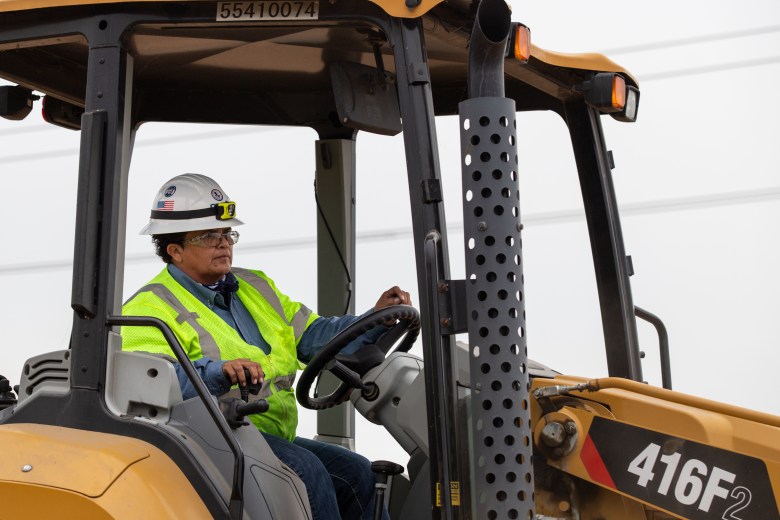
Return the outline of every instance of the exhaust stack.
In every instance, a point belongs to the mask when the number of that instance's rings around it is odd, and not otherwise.
[[[479,5],[470,43],[468,78],[469,98],[459,104],[461,144],[467,308],[470,362],[471,403],[472,506],[474,518],[535,518],[529,385],[525,330],[525,317],[519,186],[515,119],[515,100],[504,97],[504,63],[506,47],[512,26],[509,9],[503,0],[483,0]]]
[[[482,0],[479,4],[471,37],[469,51],[468,74],[468,98],[491,97],[504,97],[504,61],[507,43],[511,30],[511,13],[504,0]]]

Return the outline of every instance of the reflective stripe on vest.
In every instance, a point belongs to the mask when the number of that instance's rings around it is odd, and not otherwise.
[[[288,321],[281,302],[277,294],[270,285],[267,280],[246,269],[240,268],[232,268],[232,272],[251,286],[260,293],[263,298],[267,301],[286,323],[292,327],[296,341],[299,340],[306,328],[307,323],[312,311],[303,304],[290,321]]]
[[[273,393],[284,390],[288,390],[292,388],[297,374],[291,374],[284,376],[278,376],[271,381],[265,380],[262,383],[260,391],[257,395],[249,395],[249,402],[270,397]],[[241,398],[240,389],[238,388],[233,388],[227,393],[220,396],[220,399],[229,398]],[[273,385],[274,389],[273,391],[271,385]]]
[[[204,356],[216,360],[221,360],[221,354],[216,342],[211,334],[197,322],[198,313],[188,311],[171,290],[162,284],[158,283],[149,284],[140,289],[131,299],[141,292],[150,292],[166,303],[178,313],[176,320],[178,324],[185,323],[190,325],[197,333],[201,350]]]
[[[137,294],[144,292],[150,292],[166,303],[179,314],[176,319],[177,323],[187,323],[195,330],[198,335],[201,350],[204,356],[216,360],[221,360],[221,353],[212,335],[197,322],[198,314],[187,310],[181,302],[169,288],[159,283],[145,285],[130,298],[131,301]],[[250,401],[267,398],[272,395],[271,383],[277,391],[291,389],[297,375],[293,373],[288,375],[280,375],[270,381],[264,380],[257,396],[250,395]],[[261,278],[246,270],[241,269],[242,275],[246,273],[265,283],[266,291],[261,291],[256,284],[252,284],[250,280],[246,280],[260,292],[263,297],[270,303],[283,319],[287,322],[282,307],[278,297],[267,282]],[[219,397],[231,397],[240,398],[240,389],[236,388]],[[311,311],[307,308],[305,313],[297,312],[293,322],[297,320],[300,315],[304,315],[303,327]],[[178,362],[175,358],[165,355],[159,355],[173,362]]]

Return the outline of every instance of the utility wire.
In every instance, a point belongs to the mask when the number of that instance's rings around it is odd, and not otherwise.
[[[780,200],[780,187],[740,191],[717,194],[699,196],[657,200],[627,204],[619,204],[619,212],[621,217],[636,216],[651,214],[664,213],[675,211],[694,210],[754,203],[768,202]],[[531,214],[524,217],[523,222],[525,226],[555,224],[584,220],[584,209],[577,210],[564,210],[555,212]]]
[[[759,27],[728,32],[716,33],[705,35],[691,37],[633,45],[618,47],[603,50],[600,52],[609,56],[654,50],[673,48],[704,43],[710,43],[732,39],[759,35],[780,32],[780,25],[772,25],[774,26]]]
[[[600,52],[609,56],[614,56],[618,54],[626,54],[637,52],[654,51],[660,49],[671,49],[677,47],[684,47],[688,45],[697,45],[701,43],[711,43],[738,38],[744,38],[750,36],[757,36],[761,34],[768,34],[776,32],[780,32],[780,25],[770,25],[765,27],[754,27],[750,29],[744,29],[737,31],[715,33],[663,41],[658,42],[642,43],[635,45],[626,45],[622,47],[614,47],[610,49],[605,49]]]
[[[154,139],[142,140],[135,144],[133,148],[143,148],[161,146],[185,142],[190,142],[237,136],[254,134],[258,132],[272,131],[271,127],[254,127],[243,127],[213,131],[201,132],[171,137],[166,137]],[[66,148],[48,151],[39,151],[0,157],[0,164],[6,164],[44,159],[62,158],[71,156],[76,157],[80,152],[78,148]],[[45,126],[22,129],[30,133],[34,130],[41,131],[48,128]]]
[[[57,128],[56,126],[48,124],[35,124],[37,125],[26,127],[28,126],[19,128],[15,126],[8,128],[0,130],[0,137],[9,136],[14,136],[28,134],[32,133],[36,133],[53,130]],[[14,125],[17,123],[13,123]]]
[[[622,217],[662,213],[776,201],[780,199],[780,186],[764,189],[748,190],[701,196],[659,200],[621,205],[619,210]],[[316,237],[303,237],[301,238],[258,242],[242,243],[241,251],[245,253],[279,251],[315,247],[317,242]],[[553,225],[584,220],[584,209],[529,214],[523,217],[523,222],[527,229],[539,225]],[[72,260],[53,260],[51,261],[0,266],[0,276],[72,268]],[[375,230],[357,233],[356,239],[359,244],[405,238],[412,235],[412,228],[397,228],[384,230]],[[135,264],[160,261],[152,252],[129,254],[125,257],[125,264]],[[448,226],[448,231],[459,231],[463,229],[463,224],[458,222]]]
[[[780,63],[780,56],[771,56],[764,58],[727,63],[698,67],[691,67],[684,69],[653,73],[639,74],[638,78],[641,84],[649,81],[696,75],[708,73],[718,72]]]

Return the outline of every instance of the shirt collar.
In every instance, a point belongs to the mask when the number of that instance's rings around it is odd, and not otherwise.
[[[211,307],[218,305],[222,307],[226,307],[224,299],[221,294],[206,287],[200,284],[195,281],[180,269],[173,264],[168,264],[168,273],[181,285],[202,302]]]

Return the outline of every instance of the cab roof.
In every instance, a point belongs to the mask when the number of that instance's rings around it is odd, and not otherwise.
[[[316,22],[273,23],[255,22],[220,22],[216,20],[217,1],[164,2],[141,0],[45,0],[0,0],[0,77],[77,106],[84,105],[89,44],[86,36],[73,31],[75,20],[90,21],[101,15],[124,13],[138,21],[124,34],[123,42],[133,59],[135,121],[188,121],[257,124],[315,125],[320,121],[326,121],[334,109],[329,65],[340,60],[376,66],[375,48],[378,44],[387,72],[394,73],[392,51],[380,29],[372,21],[404,6],[403,0],[344,0],[319,3],[321,16]],[[456,0],[441,4],[438,0],[422,0],[419,14],[423,21],[436,115],[457,113],[457,104],[466,97],[466,72],[473,7],[468,0]],[[550,99],[561,101],[581,94],[576,88],[596,72],[622,72],[629,84],[636,85],[635,79],[621,67],[600,54],[559,54],[532,45],[531,59],[525,64],[509,58],[505,62],[506,95],[515,99],[519,110],[547,109]]]

